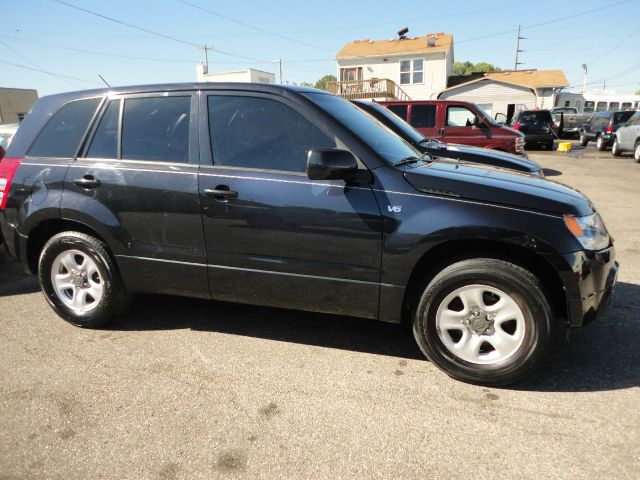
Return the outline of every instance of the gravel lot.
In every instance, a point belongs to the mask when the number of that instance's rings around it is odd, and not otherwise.
[[[591,147],[571,153],[530,152],[552,179],[571,185],[588,194],[602,213],[615,239],[621,268],[617,293],[608,316],[572,334],[570,344],[560,344],[546,368],[529,382],[510,389],[489,389],[455,382],[422,358],[409,332],[399,326],[324,315],[166,297],[138,296],[129,314],[107,329],[91,331],[71,327],[55,316],[40,293],[35,279],[22,274],[14,263],[0,252],[0,478],[59,479],[185,479],[238,477],[261,478],[616,478],[638,479],[640,463],[640,166],[628,158],[614,158]]]

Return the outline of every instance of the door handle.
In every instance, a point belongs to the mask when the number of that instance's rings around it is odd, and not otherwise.
[[[204,189],[204,195],[212,197],[218,200],[223,200],[230,199],[238,197],[238,192],[230,190],[227,186],[220,185],[213,189]]]
[[[445,130],[444,128],[440,128],[439,133],[441,137],[444,137],[445,135]]]
[[[85,189],[92,189],[97,187],[101,184],[99,180],[97,180],[94,176],[90,175],[86,175],[81,178],[74,180],[74,183],[78,186]]]

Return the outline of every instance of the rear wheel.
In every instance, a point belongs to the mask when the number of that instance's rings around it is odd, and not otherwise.
[[[514,264],[498,259],[478,258],[458,262],[447,267],[434,278],[425,289],[415,313],[413,325],[414,336],[423,353],[436,365],[453,378],[467,382],[486,385],[505,385],[519,381],[530,375],[544,360],[550,344],[552,315],[551,309],[538,279],[528,271]]]
[[[598,151],[604,151],[606,148],[606,144],[602,136],[598,136],[596,143],[596,147]]]
[[[588,142],[588,140],[585,134],[581,132],[579,136],[579,142],[580,146],[585,147],[587,146]]]
[[[612,147],[612,155],[617,157],[621,156],[622,152],[619,145],[618,140],[619,139],[615,138]]]
[[[123,284],[104,243],[91,236],[79,232],[69,231],[54,235],[45,245],[40,256],[38,270],[40,284],[47,300],[56,313],[66,321],[80,327],[95,328],[107,323],[126,306],[127,295]]]

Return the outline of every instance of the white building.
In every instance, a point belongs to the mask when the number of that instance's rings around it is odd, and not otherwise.
[[[0,124],[16,123],[20,123],[38,98],[37,91],[32,89],[10,88],[0,87]]]
[[[492,116],[499,113],[511,118],[515,112],[525,109],[541,108],[550,109],[555,106],[556,97],[561,89],[568,86],[568,82],[562,70],[518,70],[487,73],[481,73],[464,76],[450,77],[447,88],[436,97],[440,100],[457,100],[473,102],[479,105]]]
[[[208,73],[205,65],[200,64],[196,66],[197,80],[199,82],[237,82],[256,83],[275,84],[275,74],[251,68],[237,71]]]
[[[399,38],[391,40],[357,40],[343,46],[336,56],[338,82],[328,89],[348,98],[399,99],[423,100],[432,99],[441,91],[447,87],[447,79],[451,73],[454,59],[453,38],[451,34],[437,33],[414,38]]]

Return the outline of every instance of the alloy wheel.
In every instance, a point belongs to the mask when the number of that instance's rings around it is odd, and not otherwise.
[[[69,308],[77,313],[85,313],[92,310],[99,304],[104,292],[104,284],[102,276],[96,262],[89,256],[79,250],[66,250],[58,255],[53,261],[51,269],[51,280],[56,296]]]
[[[447,295],[439,305],[436,315],[436,324],[438,336],[448,351],[462,360],[472,363],[485,365],[500,363],[515,354],[522,344],[525,336],[525,317],[520,307],[512,297],[497,288],[486,285],[475,284],[459,288]]]

